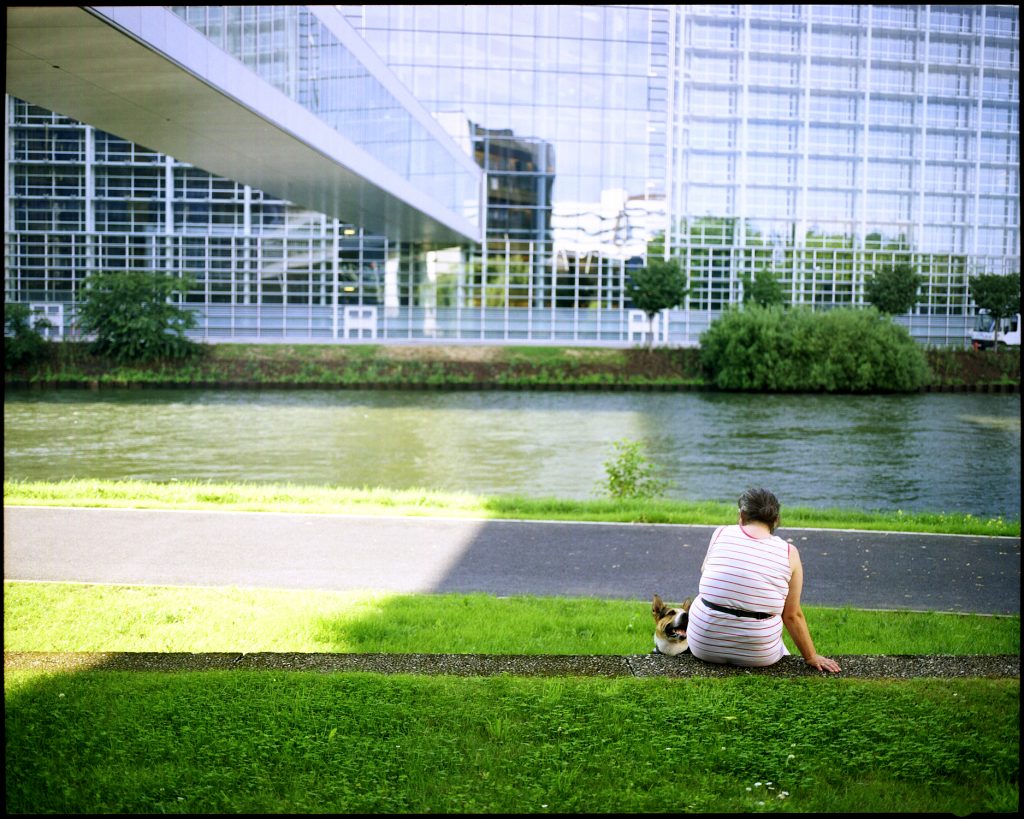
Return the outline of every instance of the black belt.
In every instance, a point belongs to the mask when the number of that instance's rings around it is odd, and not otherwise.
[[[757,619],[766,619],[775,615],[764,612],[753,612],[721,606],[710,602],[702,597],[701,600],[706,607],[713,610],[739,617],[749,617]]]

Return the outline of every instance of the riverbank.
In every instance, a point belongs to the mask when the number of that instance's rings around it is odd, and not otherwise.
[[[177,509],[258,512],[524,520],[615,522],[655,524],[717,525],[735,515],[735,503],[720,501],[689,501],[662,499],[607,499],[581,500],[484,495],[434,491],[283,484],[174,481],[168,483],[134,480],[106,480],[24,481],[4,479],[4,506],[47,506],[104,508]],[[1020,518],[981,518],[970,514],[918,512],[880,512],[852,509],[821,509],[786,507],[784,524],[790,527],[1020,537]]]
[[[187,361],[161,360],[143,365],[123,365],[89,353],[85,343],[67,342],[54,346],[47,358],[35,366],[16,369],[5,374],[5,387],[65,387],[88,388],[147,386],[235,388],[483,389],[560,390],[714,390],[704,376],[696,348],[666,348],[662,349],[412,344],[226,344],[204,345],[196,357]],[[1020,351],[987,351],[931,349],[925,351],[932,376],[924,391],[1020,393]]]

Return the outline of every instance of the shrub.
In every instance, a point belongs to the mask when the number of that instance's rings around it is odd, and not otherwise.
[[[906,329],[893,323],[875,309],[839,309],[817,314],[806,308],[783,310],[779,307],[755,307],[727,310],[701,337],[701,363],[710,380],[719,388],[727,390],[857,392],[905,392],[919,390],[930,377],[924,352],[913,340]]]
[[[901,315],[910,311],[917,302],[917,295],[924,278],[913,271],[909,264],[902,263],[881,269],[865,283],[864,297],[867,302],[882,312],[894,315]]]
[[[656,315],[663,310],[672,308],[682,303],[687,293],[687,277],[676,259],[666,261],[653,257],[648,260],[647,266],[634,270],[626,282],[626,294],[635,307],[645,312],[651,326],[651,331],[648,337],[648,347],[653,343],[653,322]]]
[[[195,316],[190,312],[180,309],[168,300],[174,295],[185,291],[189,285],[187,281],[158,273],[132,270],[128,271],[94,273],[84,281],[79,303],[78,322],[82,333],[96,335],[91,350],[120,362],[143,362],[161,358],[181,358],[194,354],[199,346],[185,337],[185,331],[196,325]]]
[[[998,352],[998,333],[1001,319],[1010,317],[1021,310],[1020,273],[1006,274],[980,274],[970,280],[971,295],[979,309],[987,311],[994,319],[995,348]]]
[[[33,320],[31,308],[26,304],[4,302],[4,336],[5,372],[15,368],[34,364],[46,357],[50,350],[50,343],[38,332],[42,328],[51,327],[52,323],[47,319],[40,317]]]
[[[782,285],[775,273],[767,269],[761,269],[754,275],[748,272],[741,275],[741,279],[743,283],[743,302],[747,304],[752,302],[761,306],[782,305],[786,303],[786,295]]]
[[[605,462],[606,478],[600,485],[611,498],[618,499],[650,499],[658,497],[669,487],[670,483],[655,476],[656,468],[645,455],[643,444],[626,439],[613,443],[616,454],[614,458]]]

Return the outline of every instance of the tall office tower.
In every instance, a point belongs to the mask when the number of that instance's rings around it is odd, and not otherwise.
[[[297,207],[275,192],[226,179],[30,102],[8,98],[7,298],[73,305],[77,286],[89,270],[136,266],[194,275],[198,287],[188,298],[209,338],[344,338],[376,331],[381,337],[623,343],[632,340],[624,284],[631,268],[652,253],[680,258],[692,288],[685,304],[668,314],[668,341],[691,344],[723,307],[742,300],[746,280],[772,274],[791,302],[820,308],[864,304],[864,280],[885,267],[907,262],[926,278],[917,308],[899,319],[923,342],[963,344],[974,309],[967,286],[971,274],[1019,272],[1019,21],[1017,6],[682,6],[652,5],[457,6],[347,5],[335,7],[168,7],[171,12],[265,82],[323,118],[400,173],[419,167],[409,180],[471,218],[478,201],[441,172],[451,161],[441,150],[437,177],[423,175],[438,162],[415,162],[431,146],[421,136],[424,115],[483,170],[482,241],[439,241]],[[400,105],[351,89],[368,76],[348,52],[357,54]],[[393,118],[405,105],[416,116]]]

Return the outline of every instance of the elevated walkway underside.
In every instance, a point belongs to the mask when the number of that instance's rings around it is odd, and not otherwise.
[[[304,207],[389,236],[448,247],[474,238],[469,228],[414,189],[412,185],[226,53],[217,48],[173,13],[154,7],[108,7],[35,6],[7,8],[6,93],[86,123],[117,136]]]

